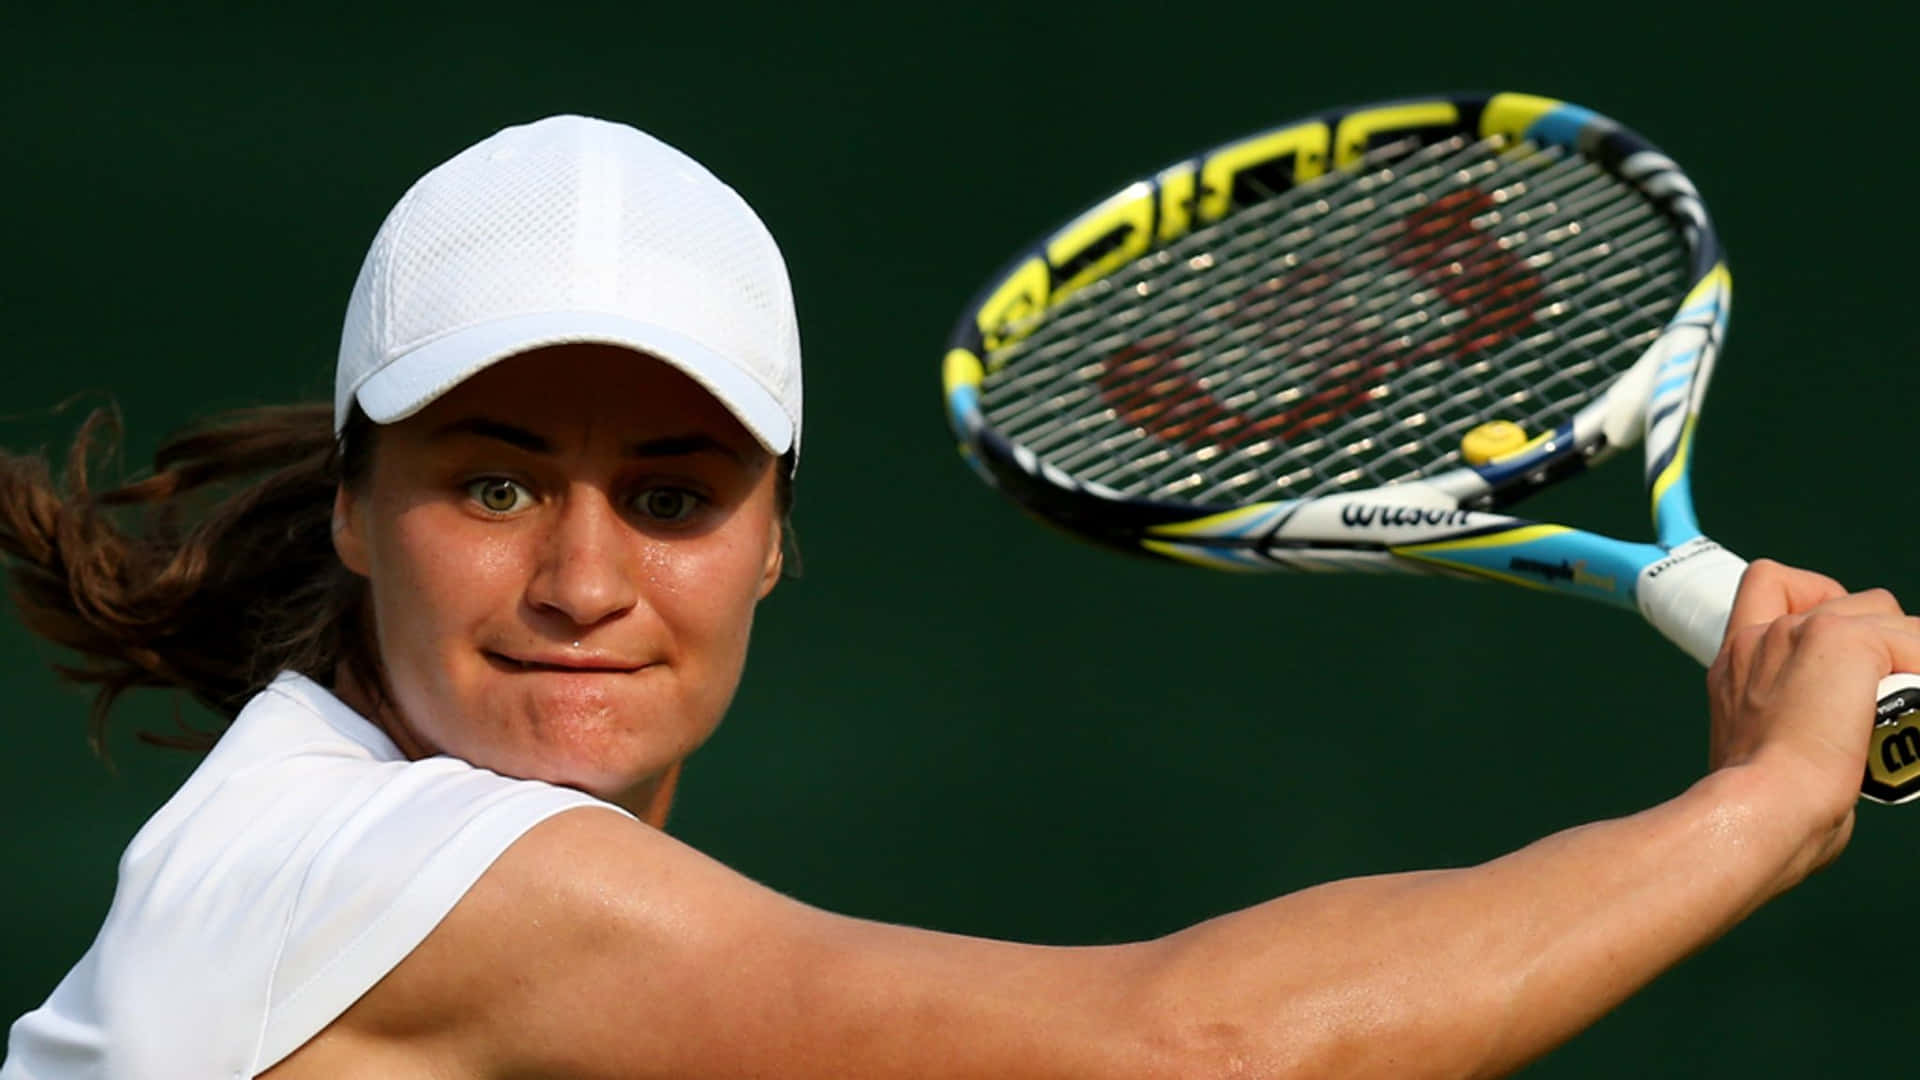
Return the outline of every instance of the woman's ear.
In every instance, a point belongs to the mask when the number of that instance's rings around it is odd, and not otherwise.
[[[759,584],[757,598],[764,599],[773,589],[780,579],[784,568],[785,522],[776,521],[767,559],[763,568],[762,580]]]
[[[359,500],[349,493],[345,485],[337,487],[332,511],[331,528],[333,546],[342,563],[351,571],[365,578],[369,573],[363,516],[359,511]]]

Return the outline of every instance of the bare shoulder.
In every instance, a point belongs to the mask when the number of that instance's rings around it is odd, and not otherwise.
[[[648,1075],[630,1065],[645,1060],[652,1026],[628,1023],[630,1017],[673,1007],[664,1001],[701,978],[697,968],[724,954],[736,919],[764,920],[776,936],[796,935],[820,913],[766,889],[650,826],[599,808],[580,808],[557,815],[534,827],[505,851],[420,946],[328,1028],[267,1074],[275,1078],[434,1075],[600,1075],[609,1062],[595,1057],[610,1042],[626,1076]]]
[[[317,1076],[790,1077],[877,1077],[1126,1075],[1157,1063],[1132,979],[1151,963],[1135,948],[1053,949],[918,930],[829,914],[760,885],[657,830],[613,813],[583,808],[552,817],[511,846],[419,948],[336,1022],[274,1072],[276,1080]]]

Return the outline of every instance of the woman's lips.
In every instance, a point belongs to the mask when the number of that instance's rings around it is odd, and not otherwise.
[[[564,654],[539,652],[510,654],[487,651],[485,655],[496,666],[512,672],[555,672],[577,674],[623,674],[637,671],[647,665],[600,653],[569,652]]]

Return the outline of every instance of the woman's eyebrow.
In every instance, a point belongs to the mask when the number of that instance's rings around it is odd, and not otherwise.
[[[625,450],[625,456],[636,458],[672,457],[711,452],[720,454],[738,463],[747,464],[746,458],[740,450],[709,435],[698,433],[667,436],[639,441],[628,445]]]
[[[462,435],[479,437],[500,441],[531,453],[549,455],[554,452],[554,444],[544,436],[513,424],[484,417],[466,417],[446,424],[434,430],[428,437],[431,442]],[[650,438],[627,444],[622,455],[631,458],[681,457],[704,453],[717,453],[743,465],[747,463],[746,455],[735,447],[705,433],[687,433]]]
[[[553,444],[542,436],[526,429],[504,422],[482,417],[468,417],[450,422],[434,430],[428,437],[428,441],[435,442],[459,435],[469,435],[501,441],[532,453],[549,454],[553,452]]]

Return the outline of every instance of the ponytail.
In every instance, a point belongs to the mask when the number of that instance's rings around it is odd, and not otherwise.
[[[89,462],[111,457],[121,438],[118,416],[96,409],[76,433],[57,484],[46,456],[0,453],[0,544],[13,603],[29,630],[80,655],[78,662],[55,665],[63,678],[96,688],[88,728],[91,744],[103,755],[108,714],[120,694],[139,687],[177,687],[226,720],[281,670],[298,671],[329,685],[343,663],[365,687],[381,684],[366,618],[367,584],[339,562],[331,542],[331,512],[337,486],[363,487],[370,467],[374,426],[357,410],[336,439],[329,405],[313,404],[259,408],[231,413],[172,436],[157,450],[150,476],[95,492]],[[149,743],[195,749],[208,748],[217,735],[183,728],[178,734],[139,733]]]

